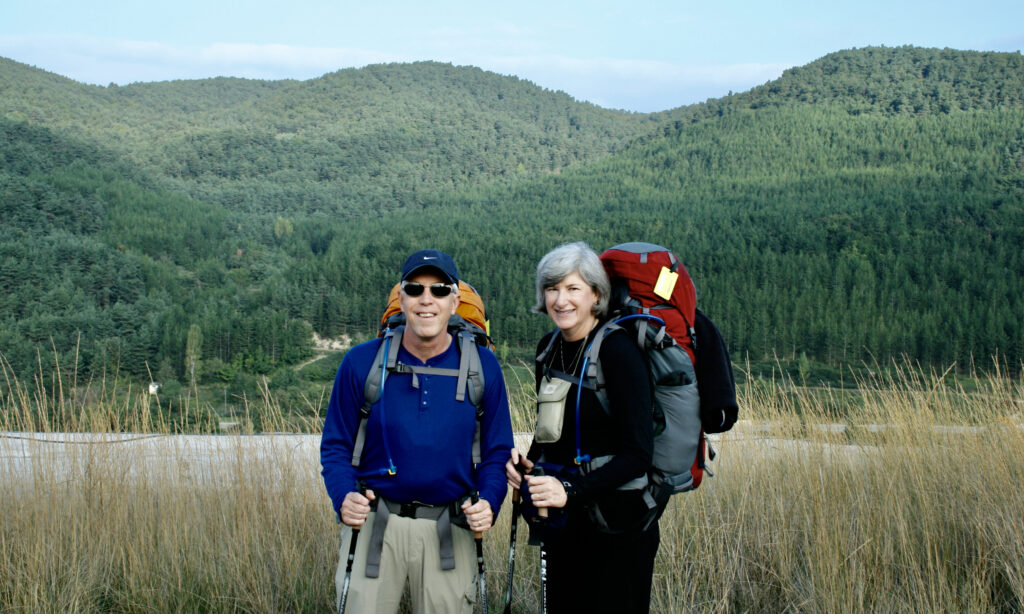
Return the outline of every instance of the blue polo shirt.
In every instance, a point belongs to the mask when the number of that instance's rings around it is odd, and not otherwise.
[[[496,516],[506,493],[504,466],[513,443],[507,395],[500,367],[494,354],[485,348],[479,348],[485,383],[481,429],[481,462],[474,472],[472,465],[472,444],[476,427],[476,410],[468,398],[460,402],[455,399],[457,378],[452,376],[417,374],[418,387],[414,387],[412,374],[388,374],[380,399],[372,408],[366,427],[366,440],[359,469],[351,466],[353,444],[358,430],[360,409],[363,405],[365,381],[382,340],[374,339],[352,348],[345,356],[338,370],[325,419],[321,448],[322,475],[335,512],[339,509],[347,493],[356,490],[357,479],[361,479],[377,494],[398,502],[417,502],[434,505],[449,503],[476,490],[489,502]],[[404,364],[457,369],[461,358],[454,339],[445,352],[423,362],[401,347],[397,359]],[[396,469],[395,475],[383,474],[389,465],[388,451]]]

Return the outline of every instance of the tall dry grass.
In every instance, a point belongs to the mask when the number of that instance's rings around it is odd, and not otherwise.
[[[652,610],[660,612],[785,612],[1017,612],[1024,608],[1024,501],[1021,491],[1024,462],[1021,378],[989,377],[974,394],[948,382],[943,374],[924,375],[910,368],[896,368],[856,386],[854,404],[837,398],[842,391],[802,389],[787,381],[754,383],[744,389],[740,404],[752,420],[719,440],[715,477],[697,491],[677,498],[661,522],[662,536]],[[848,406],[843,420],[837,423],[836,406]]]
[[[847,391],[801,387],[788,380],[751,382],[740,391],[744,422],[714,442],[718,457],[700,490],[674,498],[663,519],[652,601],[653,612],[1011,612],[1024,610],[1024,432],[1021,427],[1022,378],[990,377],[969,393],[940,374],[923,375],[910,368],[890,370]],[[187,435],[142,391],[111,391],[100,385],[87,402],[57,376],[25,387],[9,378],[0,403],[0,519],[0,612],[324,612],[332,609],[338,534],[319,475],[316,436]],[[506,509],[486,539],[490,603],[498,612],[504,596],[509,514]],[[537,611],[537,549],[526,546],[526,527],[520,523],[514,600],[515,612]],[[517,425],[529,424],[527,396],[513,395]],[[253,420],[267,430],[299,430],[281,420]],[[77,429],[98,432],[88,442],[66,432]]]
[[[212,410],[184,405],[175,413],[160,406],[158,399],[139,389],[118,390],[101,382],[97,386],[81,385],[57,370],[51,378],[34,377],[31,384],[21,384],[5,369],[0,404],[0,608],[1,612],[327,612],[333,604],[333,570],[337,555],[336,530],[320,479],[315,436],[258,437],[251,429],[255,422],[268,431],[301,430],[307,426],[284,420],[282,410],[269,396],[261,402],[259,418],[246,415],[240,435],[210,436]]]

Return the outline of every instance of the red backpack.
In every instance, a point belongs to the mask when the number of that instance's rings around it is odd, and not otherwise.
[[[673,253],[666,248],[649,243],[634,242],[613,246],[599,256],[612,283],[611,309],[619,311],[620,315],[643,314],[656,316],[664,321],[668,332],[689,355],[691,362],[695,362],[694,337],[694,327],[696,319],[696,291],[688,271]]]
[[[633,337],[647,360],[653,392],[654,454],[647,489],[657,506],[651,517],[655,521],[670,495],[698,488],[707,469],[706,460],[716,457],[705,437],[705,432],[722,432],[731,428],[736,419],[735,386],[725,344],[715,324],[696,308],[696,290],[688,271],[670,250],[650,243],[635,242],[617,245],[599,255],[612,285],[609,308],[612,317],[597,334],[587,357],[592,362],[593,374],[585,373],[594,383],[599,401],[603,399],[601,385],[604,380],[599,364],[600,341],[614,328],[622,328]]]
[[[654,316],[664,321],[667,332],[687,354],[694,368],[700,399],[700,418],[704,433],[721,433],[729,430],[737,420],[738,409],[733,372],[726,344],[714,322],[696,307],[696,291],[688,271],[670,250],[654,244],[635,242],[613,246],[601,254],[600,258],[611,280],[612,288],[609,308],[615,320],[627,316],[636,316],[634,326],[638,328],[637,343],[644,350],[651,350],[651,343],[645,343],[647,326],[654,325],[641,316]]]

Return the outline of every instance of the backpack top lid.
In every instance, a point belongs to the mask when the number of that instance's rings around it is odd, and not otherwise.
[[[491,347],[490,338],[489,322],[486,318],[482,299],[473,287],[464,281],[459,281],[459,289],[460,303],[456,310],[456,315],[466,322],[474,326],[484,333],[488,341],[486,345]],[[379,336],[383,335],[386,329],[398,324],[404,323],[399,302],[400,282],[390,290],[387,306],[382,316]],[[399,318],[395,318],[396,314]]]
[[[677,257],[667,248],[650,243],[634,242],[613,246],[600,254],[600,259],[612,281],[613,289],[611,309],[631,313],[647,310],[653,315],[665,320],[668,331],[693,358],[693,345],[690,333],[695,321],[696,291],[689,273]],[[623,288],[628,295],[628,299],[616,294],[616,288]]]

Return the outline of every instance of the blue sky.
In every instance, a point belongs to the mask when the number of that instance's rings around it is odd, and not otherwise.
[[[375,63],[435,60],[513,75],[601,106],[645,112],[663,110],[745,90],[778,77],[787,68],[805,64],[836,50],[873,45],[899,45],[1016,52],[1024,49],[1024,2],[1004,0],[951,2],[946,0],[865,0],[855,3],[832,3],[819,0],[776,0],[772,2],[608,1],[459,1],[197,0],[146,2],[142,0],[0,0],[0,55],[86,83],[101,84],[230,76],[267,79],[310,79],[339,69]]]

